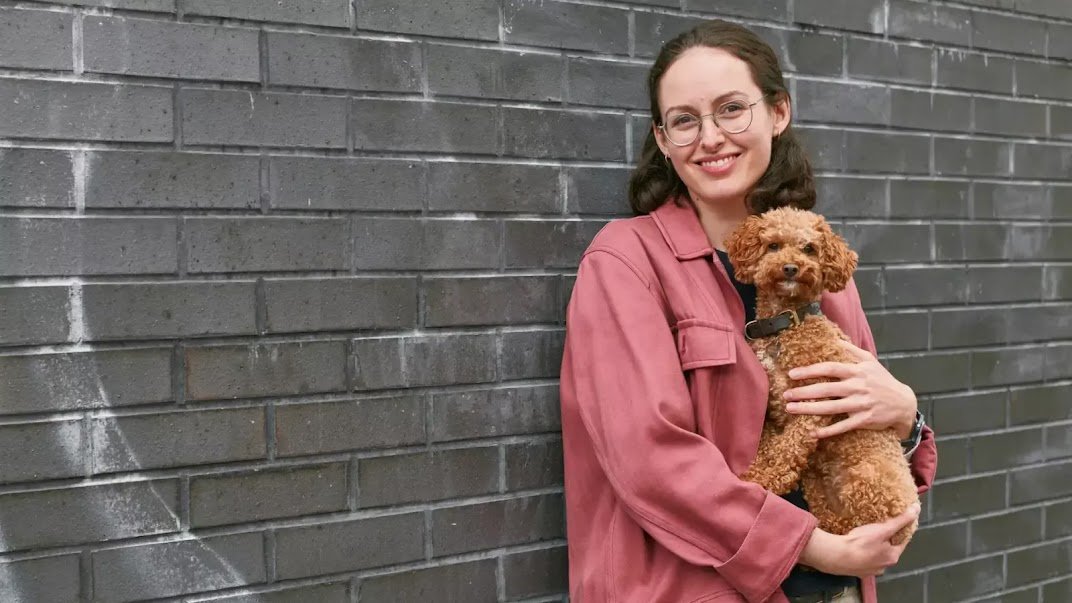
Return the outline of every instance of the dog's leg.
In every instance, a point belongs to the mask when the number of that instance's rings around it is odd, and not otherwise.
[[[796,488],[800,480],[801,472],[808,464],[809,458],[816,448],[817,440],[811,434],[818,428],[830,423],[830,418],[825,416],[811,415],[793,415],[787,417],[784,428],[781,432],[775,432],[773,428],[764,427],[757,456],[747,471],[741,476],[743,480],[753,482],[778,495],[786,494]]]

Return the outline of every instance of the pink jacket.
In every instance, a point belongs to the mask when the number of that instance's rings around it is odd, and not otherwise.
[[[810,514],[752,484],[737,479],[756,455],[768,390],[767,375],[742,335],[744,309],[721,263],[712,259],[713,251],[693,210],[668,202],[650,215],[609,223],[595,238],[582,258],[569,307],[561,383],[570,592],[574,603],[786,602],[779,586],[797,560],[817,522]],[[843,292],[823,296],[822,309],[860,346],[875,353],[874,342],[853,283]],[[929,429],[910,463],[921,493],[931,486],[938,455]],[[864,603],[876,602],[874,578],[863,580]]]

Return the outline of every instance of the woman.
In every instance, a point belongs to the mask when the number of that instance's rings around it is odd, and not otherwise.
[[[730,23],[713,20],[665,44],[648,75],[653,126],[630,184],[630,201],[638,217],[609,224],[594,240],[581,261],[568,312],[561,389],[571,596],[578,602],[876,601],[874,576],[897,561],[902,551],[887,539],[918,514],[918,506],[885,523],[863,526],[844,536],[820,531],[799,494],[781,498],[739,478],[756,453],[766,406],[768,378],[742,334],[755,292],[734,281],[723,253],[725,237],[749,214],[784,205],[810,209],[816,199],[810,167],[790,128],[791,104],[775,55],[752,31]],[[790,411],[849,416],[816,434],[825,438],[850,429],[896,429],[908,441],[917,432],[910,464],[921,493],[930,486],[937,461],[932,432],[919,421],[914,393],[879,365],[855,284],[823,298],[822,309],[851,337],[858,364],[824,364],[801,368],[795,379],[823,376],[836,380],[794,389]]]

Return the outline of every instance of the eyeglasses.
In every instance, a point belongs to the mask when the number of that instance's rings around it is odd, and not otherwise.
[[[753,112],[752,107],[762,101],[763,97],[750,103],[740,100],[732,100],[721,105],[714,113],[698,116],[692,113],[676,111],[667,115],[665,123],[659,126],[670,143],[676,146],[688,146],[697,140],[701,132],[703,119],[708,116],[712,117],[715,125],[728,134],[736,134],[747,130],[753,120]]]

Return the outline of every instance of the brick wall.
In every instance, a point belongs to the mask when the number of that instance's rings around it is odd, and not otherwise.
[[[821,204],[863,256],[858,280],[884,360],[916,390],[941,439],[940,482],[925,503],[925,527],[882,589],[885,601],[1069,601],[1072,593],[1072,7],[1066,0],[970,0],[924,3],[906,0],[355,0],[73,0],[0,2],[0,600],[42,602],[176,598],[200,601],[557,601],[564,598],[565,560],[556,384],[565,306],[579,253],[606,220],[625,213],[623,186],[647,125],[644,74],[661,42],[708,16],[729,16],[749,24],[775,47],[792,82],[799,125],[821,177]]]

